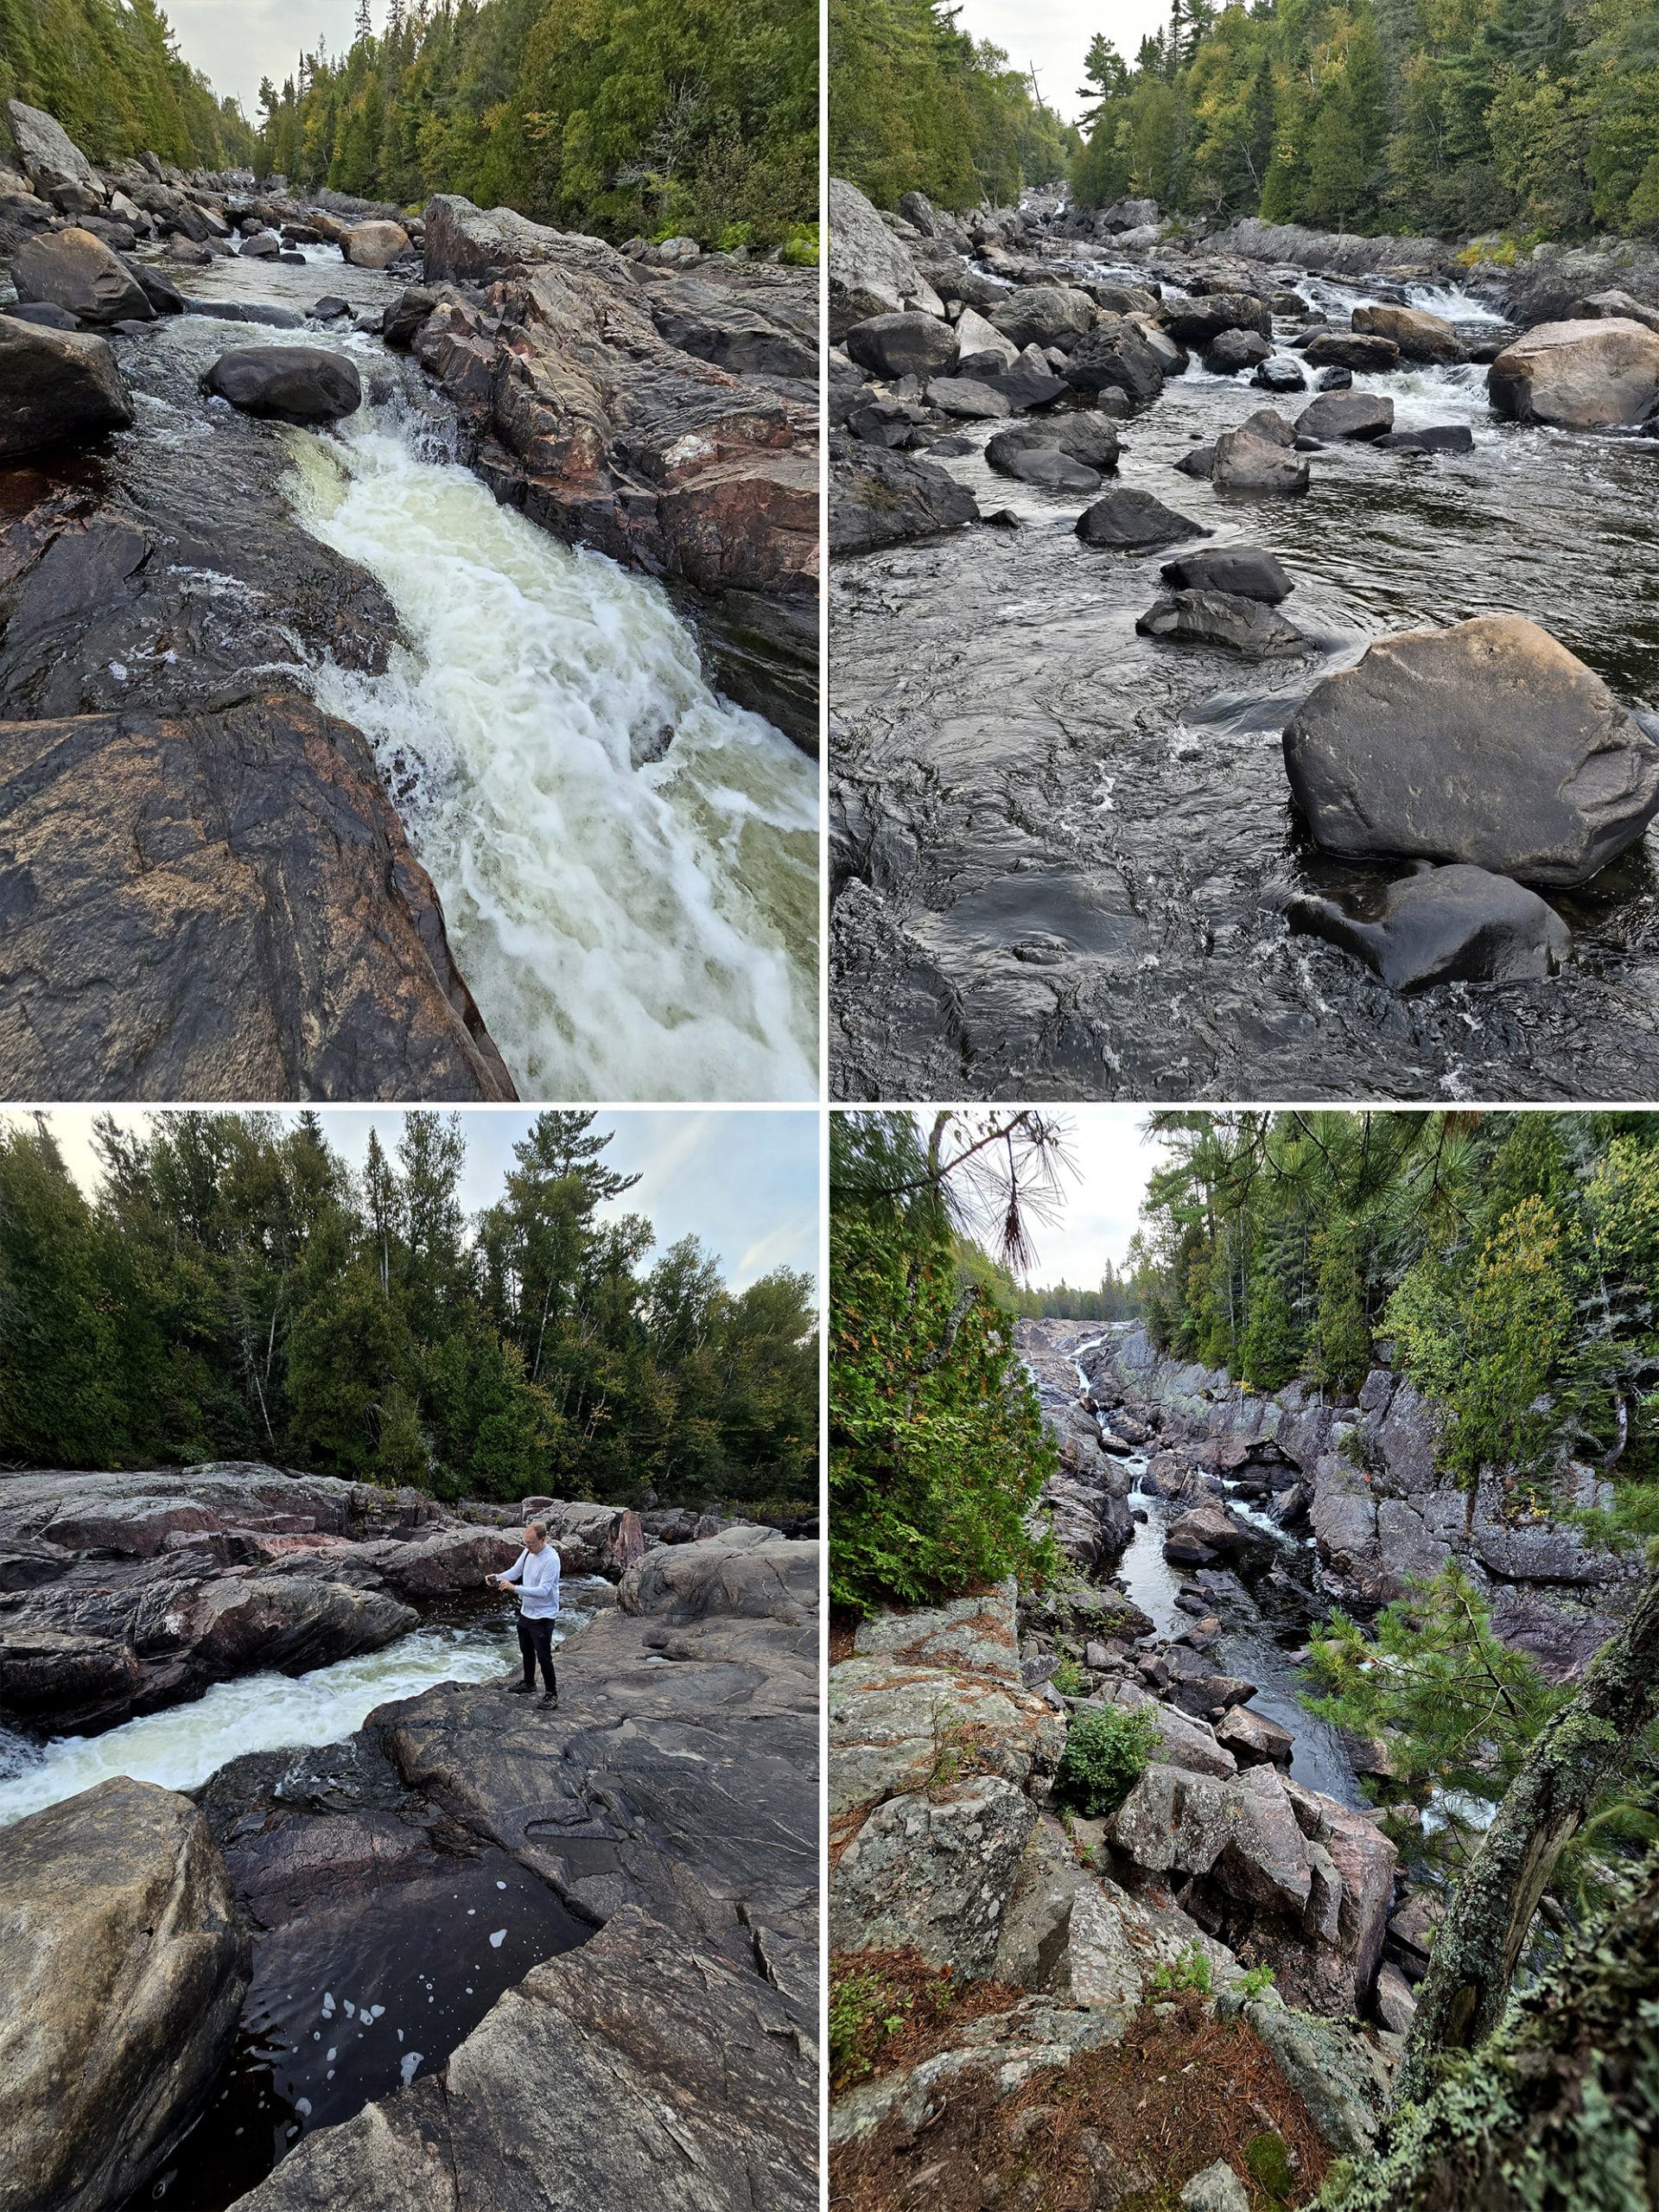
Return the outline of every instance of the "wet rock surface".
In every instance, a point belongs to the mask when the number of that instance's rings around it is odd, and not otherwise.
[[[0,1859],[0,1963],[8,1999],[0,2030],[0,2087],[8,2116],[0,2150],[0,2200],[11,2206],[75,2206],[81,2212],[112,2212],[143,2192],[181,2140],[229,2049],[249,1975],[250,1945],[219,1855],[200,1810],[178,1794],[122,1777],[10,1827]]]
[[[935,465],[1001,529],[959,527],[924,544],[844,539],[830,582],[836,676],[830,945],[833,1086],[839,1097],[1378,1096],[1647,1097],[1659,1080],[1659,974],[1650,951],[1658,886],[1650,827],[1595,874],[1545,891],[1571,936],[1571,957],[1525,976],[1454,975],[1399,993],[1357,954],[1290,926],[1299,899],[1369,913],[1403,873],[1400,856],[1322,850],[1307,835],[1275,752],[1308,694],[1389,634],[1533,611],[1641,723],[1659,681],[1659,647],[1631,596],[1606,590],[1608,547],[1643,573],[1650,483],[1647,441],[1520,429],[1493,414],[1484,377],[1517,321],[1537,321],[1542,276],[1483,275],[1479,297],[1422,242],[1294,238],[1304,259],[1291,296],[1286,238],[1268,226],[1234,226],[1219,239],[1162,250],[1034,207],[931,243],[928,276],[938,297],[1018,272],[1096,299],[1099,320],[1055,357],[1065,391],[1025,397],[1020,427],[1082,422],[1109,395],[1118,453],[1111,488],[1180,509],[1211,550],[1269,553],[1295,585],[1300,650],[1258,658],[1253,676],[1229,643],[1135,633],[1158,595],[1153,566],[1134,550],[1090,558],[1071,531],[1099,497],[1040,459],[1001,471],[987,449],[1003,425],[964,423],[876,382],[861,404],[902,410],[906,460]],[[1217,485],[1217,447],[1237,451],[1261,392],[1185,363],[1175,331],[1206,327],[1228,295],[1259,301],[1281,360],[1304,363],[1321,390],[1286,440],[1310,472],[1306,493],[1285,500]],[[1349,324],[1361,310],[1399,307],[1389,327],[1448,359],[1324,368],[1294,344],[1318,317],[1368,359],[1399,339]],[[1575,253],[1552,283],[1577,284],[1566,306],[1612,283]],[[1141,345],[1156,375],[1096,377],[1090,365]],[[1580,318],[1605,333],[1628,315]],[[1452,359],[1438,321],[1471,358]]]
[[[1430,869],[1390,886],[1373,912],[1332,900],[1305,898],[1291,902],[1292,925],[1336,944],[1367,962],[1392,989],[1405,989],[1446,981],[1506,982],[1539,980],[1557,973],[1570,951],[1570,932],[1555,912],[1534,892],[1504,876],[1465,865]]]

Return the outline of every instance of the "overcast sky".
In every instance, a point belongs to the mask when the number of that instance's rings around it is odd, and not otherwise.
[[[658,1252],[690,1233],[721,1258],[727,1281],[737,1289],[783,1266],[818,1277],[819,1147],[817,1117],[811,1110],[691,1111],[627,1110],[601,1115],[594,1127],[616,1132],[603,1160],[620,1172],[640,1173],[642,1179],[613,1209],[645,1213],[658,1231]],[[522,1109],[463,1110],[467,1156],[461,1199],[469,1214],[499,1196],[514,1142],[525,1134],[535,1116]],[[67,1165],[86,1189],[95,1188],[98,1165],[91,1133],[97,1116],[107,1110],[127,1127],[149,1122],[152,1109],[65,1107],[48,1115]],[[390,1153],[397,1141],[404,1116],[394,1109],[324,1109],[319,1117],[330,1143],[356,1168],[363,1162],[372,1125]]]
[[[1048,105],[1070,122],[1090,103],[1079,98],[1084,58],[1096,32],[1103,33],[1131,63],[1142,37],[1157,30],[1168,18],[1168,0],[1046,0],[1046,4],[1032,5],[1031,0],[963,0],[958,18],[959,28],[976,39],[988,39],[1007,52],[1014,67],[1035,68],[1039,92]]]
[[[315,51],[321,39],[332,54],[346,50],[352,43],[358,0],[162,0],[163,9],[177,36],[179,49],[187,62],[207,75],[216,95],[238,98],[251,122],[258,122],[257,90],[262,77],[269,75],[276,86],[295,72],[301,50]],[[377,29],[385,25],[387,0],[371,0]]]
[[[1062,1177],[1063,1201],[1053,1224],[1032,1224],[1031,1236],[1037,1251],[1031,1281],[1046,1287],[1064,1281],[1075,1287],[1091,1287],[1098,1284],[1107,1259],[1122,1267],[1130,1238],[1139,1224],[1141,1204],[1149,1176],[1168,1158],[1165,1145],[1141,1134],[1149,1113],[1146,1107],[1100,1106],[1059,1109],[1051,1116],[1065,1134],[1064,1154],[1074,1172]],[[925,1128],[929,1116],[919,1116]]]

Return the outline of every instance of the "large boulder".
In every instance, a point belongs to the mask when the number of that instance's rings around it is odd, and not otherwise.
[[[1389,854],[1465,862],[1540,886],[1582,884],[1637,840],[1659,809],[1659,746],[1619,704],[1602,680],[1539,626],[1514,614],[1497,614],[1379,641],[1357,664],[1319,683],[1284,733],[1285,763],[1298,807],[1319,846],[1344,855]]]
[[[1196,549],[1161,565],[1161,579],[1179,590],[1217,592],[1241,595],[1275,605],[1287,597],[1294,587],[1276,556],[1264,549],[1243,546]]]
[[[889,382],[910,374],[925,378],[953,367],[958,357],[958,340],[949,325],[929,315],[915,312],[878,315],[857,323],[846,331],[842,343],[852,359],[874,375]]]
[[[1393,429],[1395,410],[1391,397],[1338,388],[1323,392],[1298,417],[1294,426],[1296,435],[1331,442],[1350,440],[1370,441],[1382,436]]]
[[[1068,352],[1078,338],[1093,327],[1097,315],[1095,303],[1086,292],[1062,286],[1032,285],[1020,287],[992,311],[989,320],[995,329],[1021,350],[1033,344],[1044,348],[1055,345]]]
[[[1306,494],[1310,474],[1307,458],[1271,439],[1255,435],[1247,427],[1224,433],[1216,440],[1211,479],[1217,489],[1262,495],[1296,497]]]
[[[35,192],[47,199],[65,184],[78,185],[101,206],[106,198],[103,183],[91,162],[53,116],[15,99],[6,104],[12,139],[18,156]]]
[[[109,245],[84,228],[73,227],[31,238],[17,249],[12,257],[11,276],[20,302],[48,303],[67,310],[81,323],[104,327],[124,320],[149,321],[156,313],[143,287]]]
[[[1210,534],[1198,524],[1166,506],[1149,493],[1124,486],[1112,491],[1085,510],[1076,524],[1076,533],[1084,544],[1099,549],[1129,551],[1147,550]]]
[[[821,1570],[819,1547],[779,1535],[768,1528],[743,1525],[688,1545],[659,1547],[638,1558],[621,1577],[618,1592],[621,1610],[626,1614],[652,1614],[677,1624],[723,1617],[778,1619],[798,1624],[817,1610]]]
[[[1271,314],[1265,302],[1250,295],[1218,291],[1180,301],[1165,309],[1162,324],[1171,338],[1185,346],[1207,347],[1226,330],[1254,331],[1265,340],[1271,338]]]
[[[94,334],[43,327],[0,313],[0,459],[9,459],[66,441],[92,437],[132,424],[133,407],[108,342]]]
[[[1380,304],[1356,308],[1351,319],[1355,333],[1376,336],[1393,342],[1403,359],[1433,364],[1458,364],[1468,359],[1467,349],[1449,321],[1429,312],[1397,305]]]
[[[866,196],[846,180],[832,177],[828,181],[826,214],[828,227],[827,252],[830,343],[838,344],[853,324],[879,315],[900,312],[911,305],[936,306],[937,299],[904,242],[887,226]]]
[[[979,518],[979,507],[972,493],[937,464],[855,440],[832,437],[829,541],[831,555],[861,553],[952,530]]]
[[[1322,330],[1316,333],[1304,349],[1306,360],[1313,367],[1337,366],[1353,372],[1385,372],[1397,366],[1401,350],[1392,339],[1356,331]]]
[[[1166,359],[1163,360],[1148,334],[1128,318],[1109,316],[1079,339],[1065,359],[1064,382],[1073,390],[1093,394],[1116,389],[1135,403],[1150,400],[1161,391],[1166,375],[1175,372]]]
[[[560,1555],[563,1572],[567,1574],[602,1574],[615,1580],[645,1555],[646,1546],[639,1516],[632,1509],[583,1502],[569,1502],[536,1495],[523,1501],[524,1521],[541,1520]]]
[[[1558,914],[1537,894],[1513,879],[1465,864],[1428,869],[1389,887],[1376,912],[1355,912],[1342,901],[1308,894],[1293,899],[1287,913],[1293,927],[1322,938],[1366,962],[1390,988],[1402,990],[1451,981],[1510,982],[1541,980],[1559,972],[1570,950],[1570,932]]]
[[[1017,1785],[996,1775],[984,1776],[889,1799],[871,1813],[837,1861],[831,1893],[830,1942],[839,1950],[914,1948],[930,1964],[950,1967],[966,1980],[983,1975],[990,1969],[1036,1813],[1032,1802]]]
[[[353,226],[341,242],[341,250],[346,262],[356,267],[384,270],[412,251],[410,238],[399,224],[388,220],[372,220]]]
[[[1230,376],[1256,369],[1271,359],[1273,352],[1271,341],[1255,331],[1224,330],[1202,350],[1203,367],[1211,374]]]
[[[138,2199],[187,2129],[232,2044],[250,1969],[250,1942],[203,1814],[184,1796],[121,1776],[10,1827],[0,1853],[0,1980],[7,1996],[0,2023],[0,2101],[7,2115],[0,2139],[0,2206],[9,2212],[109,2212]]]
[[[1488,393],[1497,413],[1521,422],[1587,428],[1645,423],[1659,410],[1659,333],[1630,318],[1611,317],[1539,325],[1504,348],[1488,370]]]
[[[0,827],[13,906],[0,959],[0,1091],[14,1097],[220,1099],[512,1098],[514,1088],[452,959],[435,890],[408,846],[365,739],[292,693],[273,693],[181,716],[115,712],[0,725]]]
[[[447,281],[484,286],[512,271],[534,267],[574,245],[599,247],[599,241],[574,238],[503,207],[484,211],[456,194],[435,194],[425,209],[423,247],[424,279],[429,287]],[[622,266],[612,249],[603,246],[599,252]]]
[[[356,410],[362,403],[362,385],[357,368],[346,357],[320,347],[271,346],[236,349],[220,355],[204,379],[207,389],[243,411],[298,423],[333,423]]]

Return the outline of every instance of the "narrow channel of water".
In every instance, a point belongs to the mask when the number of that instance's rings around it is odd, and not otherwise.
[[[122,1774],[181,1792],[195,1789],[229,1760],[252,1752],[327,1745],[350,1735],[378,1705],[414,1696],[442,1681],[485,1681],[518,1663],[513,1615],[506,1609],[458,1624],[426,1624],[378,1652],[348,1658],[296,1677],[265,1670],[214,1685],[195,1700],[140,1718],[95,1736],[60,1736],[39,1745],[11,1734],[0,1745],[0,1827]],[[581,1618],[566,1614],[564,1633]]]
[[[453,410],[409,359],[345,325],[286,328],[189,315],[163,320],[126,344],[171,356],[186,394],[217,353],[236,346],[319,346],[352,357],[364,381],[365,405],[331,432],[290,431],[290,493],[301,526],[374,575],[395,606],[404,635],[383,677],[321,664],[290,667],[321,705],[364,729],[416,854],[436,883],[459,965],[524,1096],[804,1099],[817,1096],[818,779],[816,766],[769,722],[720,698],[703,678],[695,639],[659,585],[596,553],[572,549],[502,505],[461,462]],[[400,281],[346,268],[332,249],[312,250],[306,268],[232,260],[184,275],[185,289],[201,297],[304,309],[328,290],[373,312],[401,289]],[[188,467],[202,412],[194,398],[144,409],[145,431]],[[225,402],[213,401],[207,417],[229,421]]]

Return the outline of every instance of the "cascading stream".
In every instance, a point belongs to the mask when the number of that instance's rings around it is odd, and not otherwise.
[[[373,575],[396,607],[402,632],[384,676],[349,671],[326,659],[292,669],[321,705],[364,730],[416,854],[436,883],[457,962],[523,1096],[587,1099],[809,1099],[817,1096],[818,779],[816,766],[772,725],[718,696],[703,677],[696,643],[661,586],[593,551],[572,549],[502,505],[458,459],[455,420],[416,367],[372,334],[334,326],[289,328],[184,315],[153,327],[142,343],[170,354],[192,385],[217,353],[237,346],[321,346],[353,359],[364,383],[364,405],[331,432],[290,430],[289,491],[300,526]],[[203,292],[305,308],[325,289],[321,271],[230,262],[202,273]],[[391,282],[335,260],[328,279],[368,311],[397,289]],[[162,404],[150,409],[156,442],[200,434]]]

